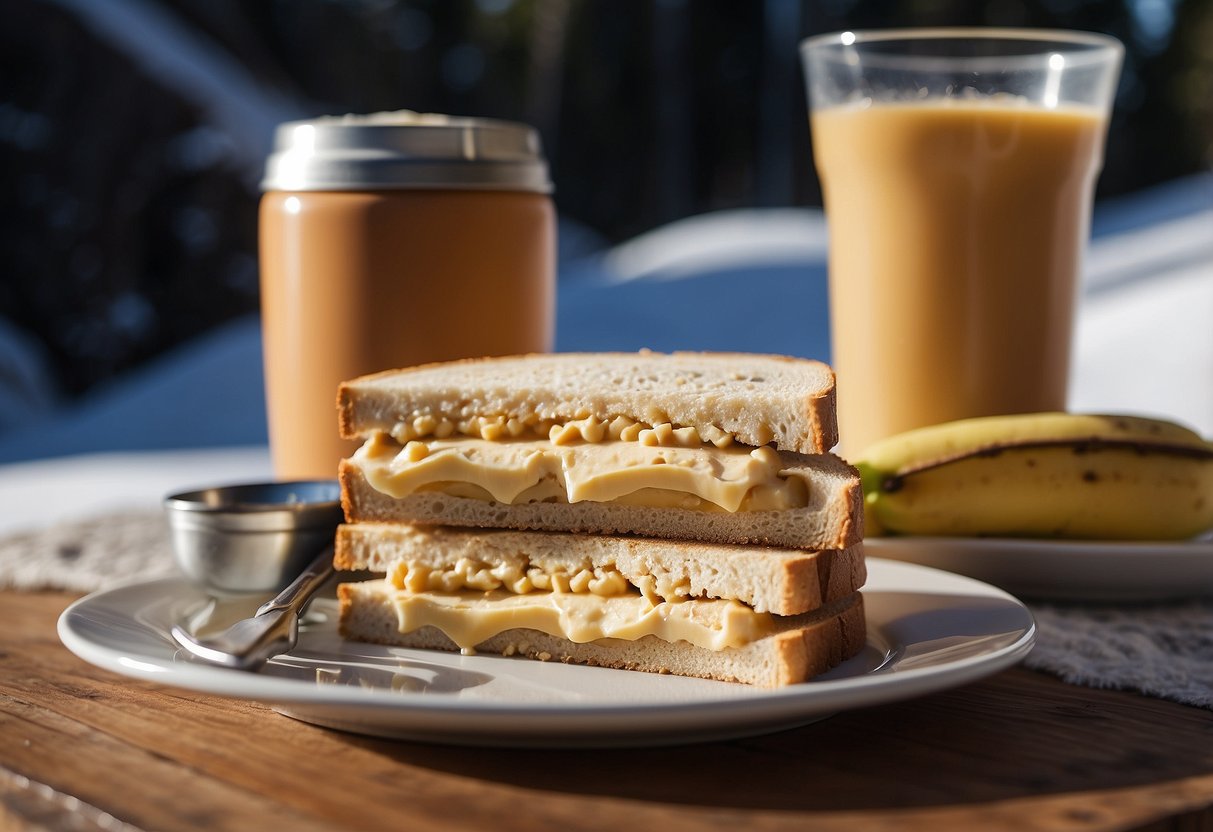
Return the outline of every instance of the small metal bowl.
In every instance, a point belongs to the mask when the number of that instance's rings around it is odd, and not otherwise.
[[[166,496],[165,507],[172,534],[173,550],[177,564],[190,580],[214,593],[225,595],[274,592],[288,585],[333,539],[336,527],[343,521],[339,484],[333,480],[228,485]]]

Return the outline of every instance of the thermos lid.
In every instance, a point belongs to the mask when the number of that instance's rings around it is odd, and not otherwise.
[[[276,129],[274,150],[269,157],[262,185],[263,190],[440,189],[526,191],[548,193],[552,188],[537,131],[523,124],[495,120],[398,111],[374,114],[335,116],[281,124]]]

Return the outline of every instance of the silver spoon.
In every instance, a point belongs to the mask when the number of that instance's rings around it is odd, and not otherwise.
[[[310,598],[332,574],[332,540],[336,527],[343,520],[338,483],[325,480],[224,486],[174,494],[165,499],[177,563],[190,580],[214,596],[227,597],[282,590],[252,616],[215,635],[199,636],[180,624],[171,629],[172,638],[190,654],[206,662],[230,668],[255,670],[275,655],[288,651],[297,643],[299,616]]]
[[[272,657],[291,650],[297,644],[300,613],[308,601],[333,573],[331,544],[299,576],[274,598],[262,605],[252,617],[241,620],[217,635],[206,637],[195,636],[179,624],[170,628],[173,639],[193,656],[213,664],[243,670],[256,670]]]

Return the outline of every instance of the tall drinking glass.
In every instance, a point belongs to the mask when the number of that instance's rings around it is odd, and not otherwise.
[[[1065,409],[1078,276],[1087,239],[1094,182],[1101,167],[1106,128],[1123,49],[1113,37],[1073,32],[983,29],[936,29],[839,33],[807,39],[801,46],[810,104],[814,160],[822,184],[828,225],[832,362],[837,372],[841,451],[856,459],[870,443],[904,430],[966,417]]]

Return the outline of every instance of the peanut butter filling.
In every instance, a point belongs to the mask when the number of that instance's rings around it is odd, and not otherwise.
[[[636,640],[650,635],[669,642],[682,641],[714,651],[743,646],[765,635],[771,628],[771,617],[733,600],[698,600],[654,603],[639,593],[608,596],[569,592],[534,592],[520,595],[503,590],[414,593],[398,589],[393,598],[401,632],[411,632],[427,625],[438,628],[467,654],[488,638],[513,629],[531,629],[580,643],[604,639]]]
[[[617,440],[610,440],[610,423],[589,421],[549,426],[549,439],[504,436],[496,439],[458,435],[446,438],[414,439],[402,445],[386,434],[374,434],[352,458],[374,489],[396,498],[429,490],[512,505],[534,502],[609,502],[727,512],[781,510],[807,505],[808,491],[804,481],[785,472],[780,455],[773,448],[703,442],[694,428],[677,428],[668,424],[648,428],[635,423],[620,426]]]

